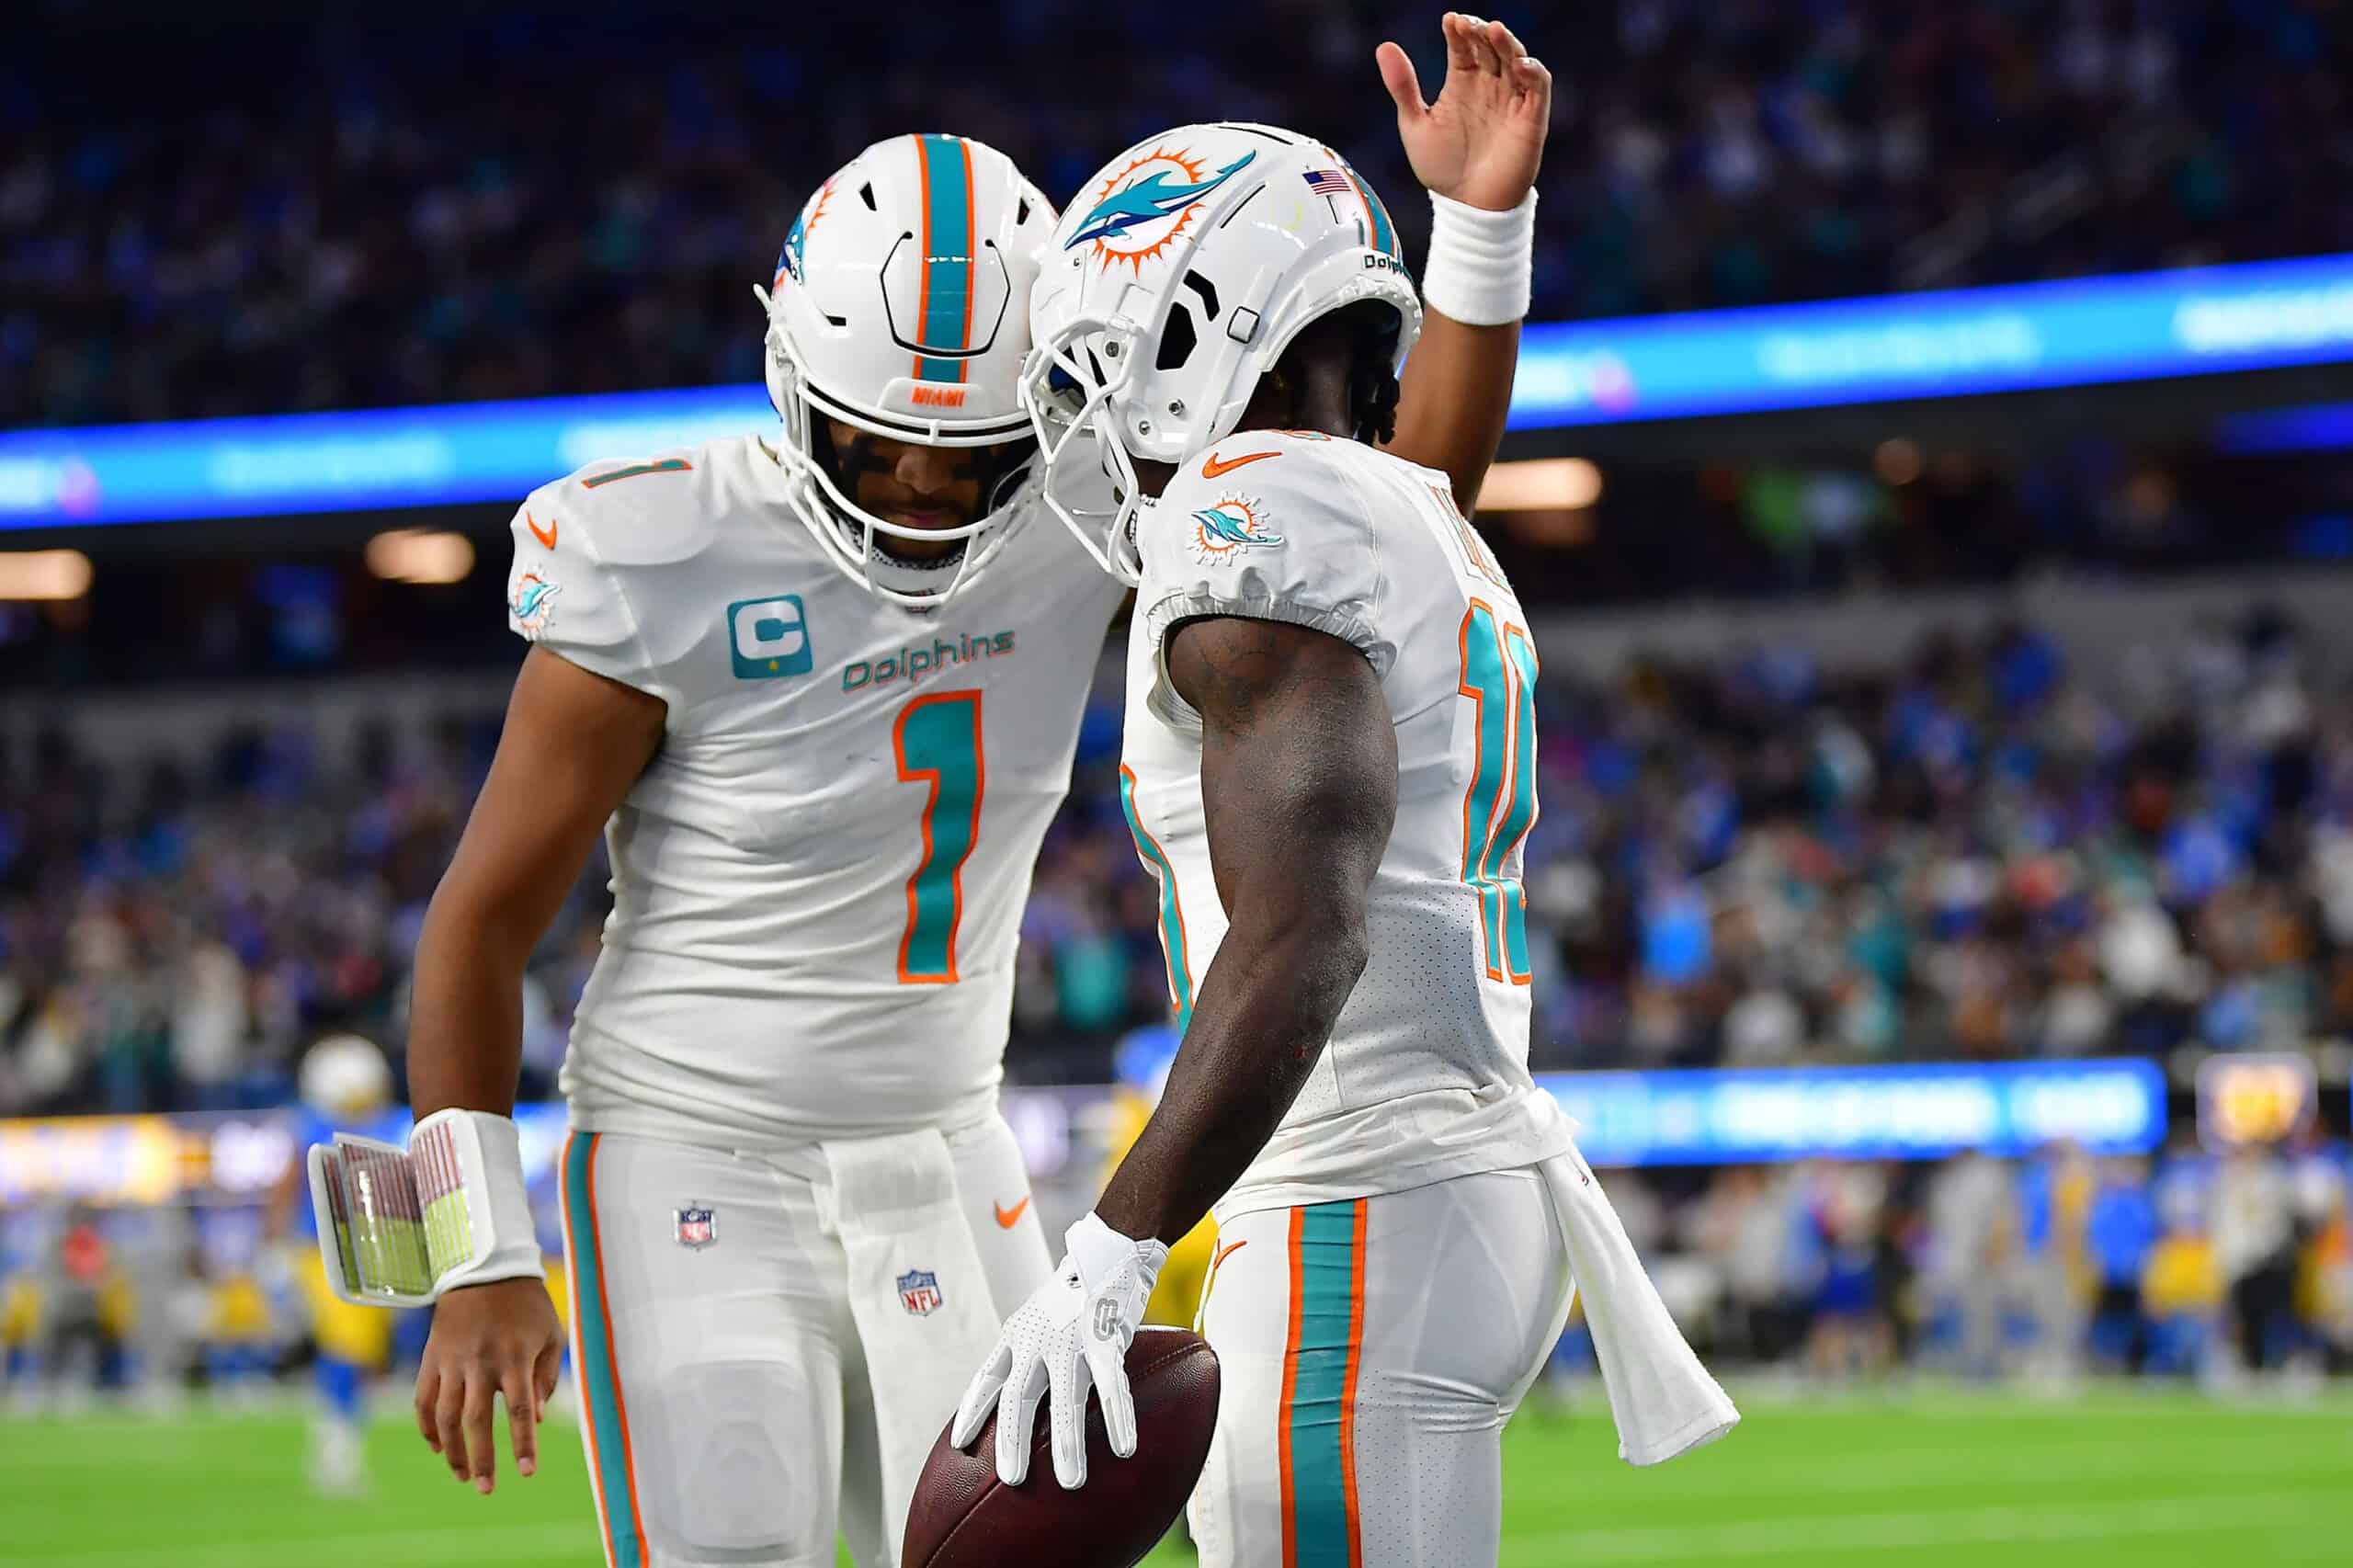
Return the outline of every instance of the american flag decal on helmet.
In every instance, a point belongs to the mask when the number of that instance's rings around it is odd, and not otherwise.
[[[1303,177],[1308,187],[1318,194],[1332,195],[1347,195],[1352,191],[1352,184],[1344,173],[1336,169],[1324,169],[1305,173]]]

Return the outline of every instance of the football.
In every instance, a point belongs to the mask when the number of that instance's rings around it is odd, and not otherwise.
[[[1064,1491],[1054,1478],[1046,1411],[1038,1414],[1029,1475],[1019,1487],[1004,1486],[995,1470],[995,1417],[991,1417],[968,1453],[950,1447],[944,1426],[925,1465],[913,1499],[902,1560],[906,1568],[997,1568],[1015,1562],[1029,1568],[1129,1568],[1153,1550],[1183,1508],[1208,1455],[1219,1403],[1220,1364],[1205,1339],[1182,1329],[1147,1326],[1140,1329],[1124,1359],[1137,1415],[1138,1449],[1130,1460],[1112,1455],[1097,1402],[1087,1404],[1087,1482],[1077,1491]]]

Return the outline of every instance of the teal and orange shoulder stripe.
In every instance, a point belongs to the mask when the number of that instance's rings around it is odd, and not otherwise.
[[[1123,764],[1120,769],[1120,802],[1139,854],[1158,883],[1161,936],[1172,1004],[1176,1010],[1176,1026],[1180,1039],[1188,1027],[1193,1000],[1188,939],[1176,874],[1165,852],[1141,823],[1134,800],[1136,781],[1132,768]]]
[[[971,147],[962,137],[917,133],[915,140],[924,189],[919,309],[920,343],[926,350],[969,349],[976,236]],[[941,358],[935,353],[915,356],[914,376],[926,381],[963,382],[969,363],[961,358]]]
[[[608,1568],[643,1568],[646,1558],[642,1520],[636,1493],[625,1400],[619,1376],[597,1221],[594,1172],[599,1134],[573,1133],[565,1143],[563,1207],[568,1244],[574,1366],[581,1391],[592,1476]]]
[[[1290,1306],[1278,1433],[1284,1568],[1361,1568],[1362,1551],[1354,1430],[1363,1335],[1367,1201],[1358,1199],[1293,1208],[1290,1215]]]
[[[672,458],[653,462],[634,465],[600,474],[582,481],[583,488],[593,488],[618,481],[652,474],[691,472],[692,464],[685,459]]]

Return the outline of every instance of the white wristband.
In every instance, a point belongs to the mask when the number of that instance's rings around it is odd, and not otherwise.
[[[443,1272],[437,1282],[438,1290],[521,1278],[544,1278],[544,1271],[520,1158],[518,1131],[510,1117],[455,1108],[438,1112],[417,1124],[411,1139],[410,1154],[417,1168],[420,1195],[429,1203],[437,1190],[461,1192],[471,1236],[467,1260]]]
[[[307,1160],[322,1260],[333,1293],[358,1305],[425,1306],[448,1289],[523,1278],[545,1278],[520,1160],[518,1131],[509,1117],[452,1108],[428,1117],[415,1128],[407,1149],[345,1132],[309,1150]]]
[[[1529,308],[1532,285],[1533,223],[1537,195],[1532,187],[1516,208],[1503,212],[1476,208],[1432,192],[1433,223],[1421,290],[1427,306],[1467,325],[1500,325],[1524,319]]]

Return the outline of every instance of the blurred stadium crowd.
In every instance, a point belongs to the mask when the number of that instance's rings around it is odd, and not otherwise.
[[[1713,1361],[1834,1382],[1882,1377],[1902,1368],[1972,1380],[2026,1379],[2047,1389],[2087,1374],[2137,1373],[2231,1387],[2260,1376],[2291,1388],[2353,1369],[2353,1237],[2346,1149],[2316,1141],[2219,1156],[2181,1139],[2154,1158],[2092,1157],[2062,1146],[2017,1162],[1972,1155],[1928,1165],[1833,1162],[1609,1175],[1611,1198],[1677,1318]],[[93,1389],[166,1397],[188,1386],[252,1391],[305,1361],[312,1348],[299,1274],[309,1242],[273,1245],[257,1208],[17,1206],[0,1219],[0,1386],[12,1408],[85,1400]],[[1574,1403],[1593,1370],[1589,1340],[1574,1316],[1554,1356],[1549,1388]],[[404,1313],[366,1359],[395,1371],[414,1367],[425,1314]],[[562,1275],[552,1182],[534,1191],[552,1278]]]
[[[1405,42],[1435,91],[1432,12],[1397,0],[1211,0],[1173,39],[1159,12],[1060,0],[933,12],[880,49],[854,15],[777,24],[773,8],[713,0],[691,32],[653,33],[614,5],[413,6],[389,34],[341,11],[262,4],[215,16],[144,17],[142,51],[98,47],[101,12],[49,0],[31,8],[0,80],[0,426],[278,412],[756,380],[758,336],[747,285],[765,277],[790,215],[825,173],[865,143],[908,128],[955,128],[1009,152],[1058,202],[1108,153],[1157,127],[1210,116],[1281,120],[1325,134],[1389,196],[1415,256],[1427,227],[1370,58],[1381,38]],[[1500,9],[1551,64],[1559,86],[1540,220],[1534,319],[1630,313],[2353,249],[2342,125],[2353,34],[2322,0],[1979,0],[1929,9],[1877,0],[1788,5],[1617,0],[1563,32],[1526,4]],[[1065,94],[1028,90],[1046,72],[1070,75]],[[1229,39],[1282,39],[1281,48],[1233,50]]]
[[[1907,657],[1863,674],[1828,674],[1791,649],[1757,648],[1709,665],[1639,663],[1604,682],[1555,662],[1540,694],[1543,812],[1528,845],[1529,917],[1538,953],[1535,1065],[1547,1068],[1974,1059],[2269,1048],[2353,1033],[2353,691],[2312,684],[2294,628],[2261,612],[2154,643],[2110,672],[2069,672],[2055,642],[2024,626],[1929,641]],[[446,720],[417,745],[379,731],[337,771],[321,761],[298,724],[234,733],[203,767],[160,761],[140,775],[89,764],[58,731],[0,792],[0,1113],[223,1108],[283,1098],[294,1052],[330,1028],[400,1040],[407,953],[495,740],[495,715]],[[1025,924],[1010,1071],[1018,1082],[1104,1082],[1120,1032],[1165,1014],[1154,902],[1117,803],[1117,710],[1099,702],[1083,731],[1077,788],[1049,838]],[[527,1092],[546,1091],[596,947],[604,871],[591,869],[533,967],[526,1039]]]

